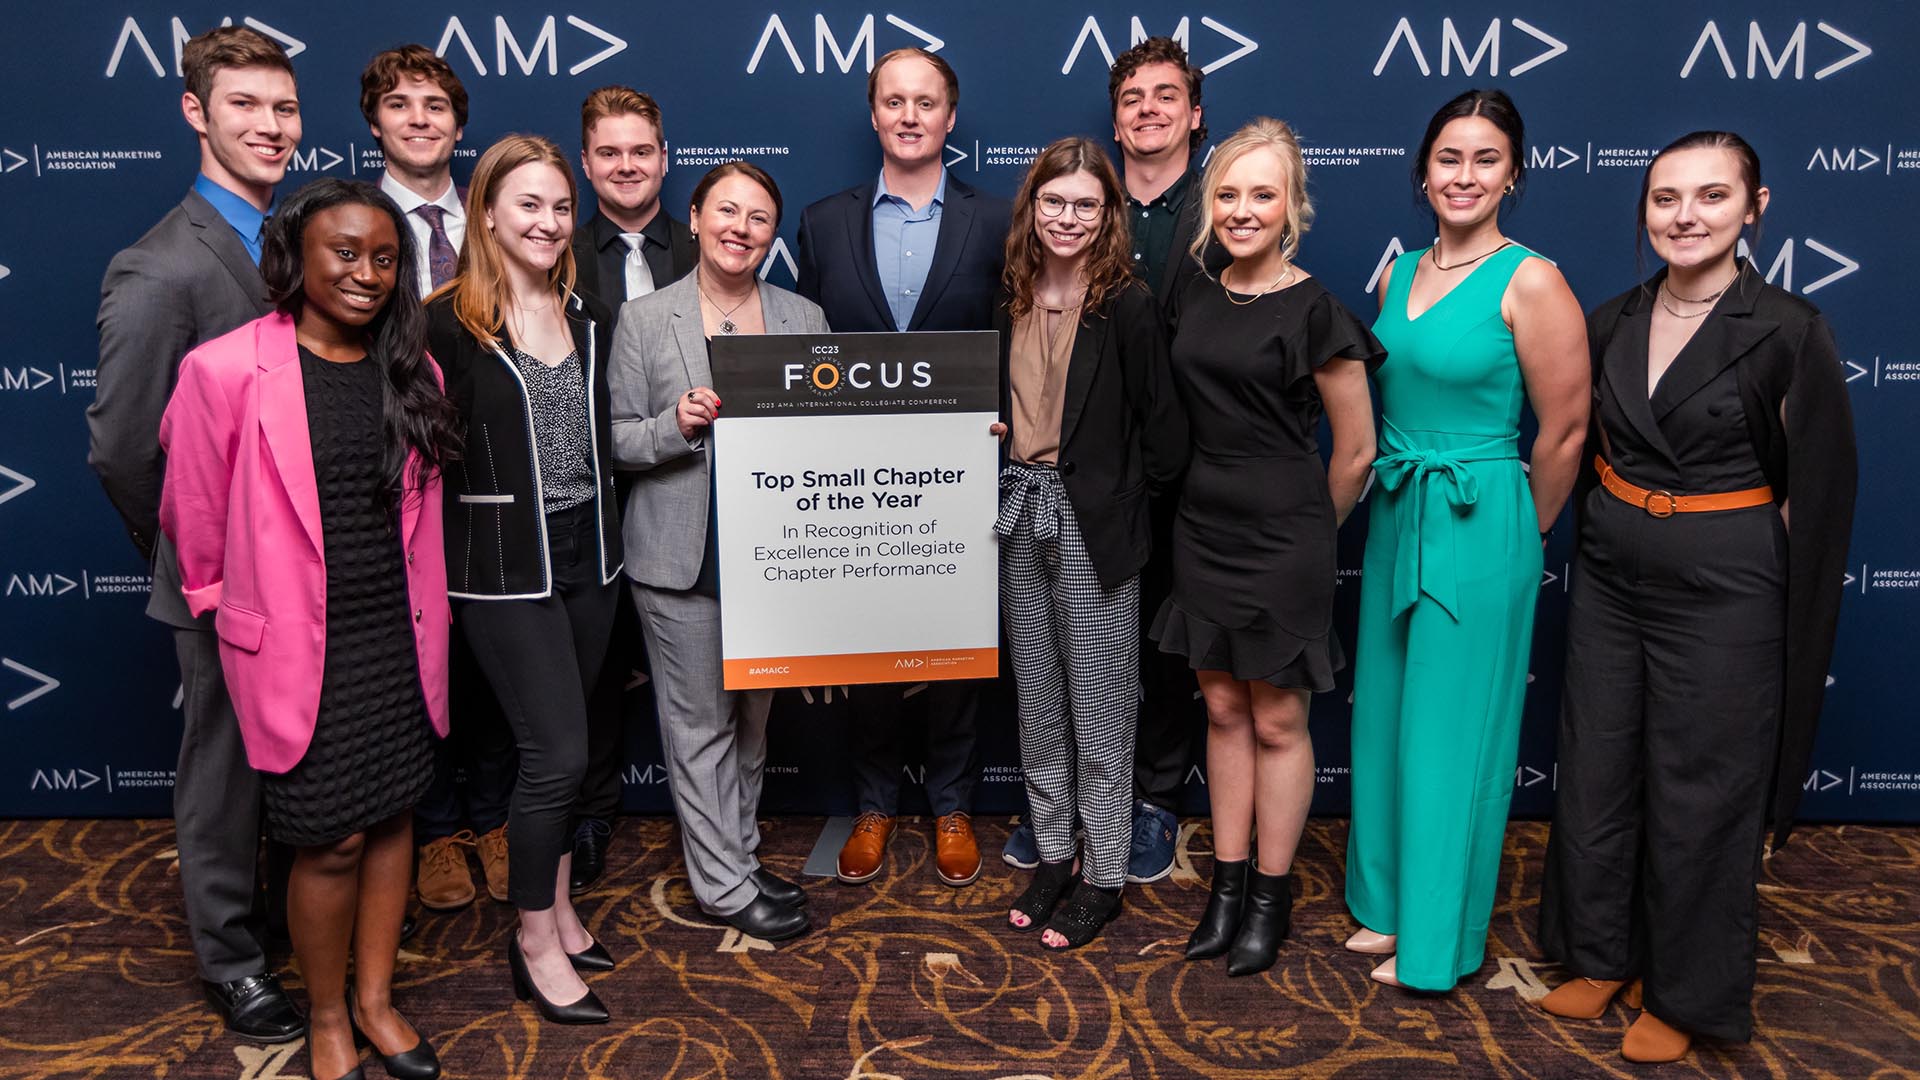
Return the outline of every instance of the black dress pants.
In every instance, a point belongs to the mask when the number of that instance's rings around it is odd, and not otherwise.
[[[925,698],[924,785],[932,813],[938,816],[960,811],[971,812],[973,791],[977,778],[977,724],[982,680],[931,681],[921,695]],[[898,796],[907,763],[903,726],[908,723],[899,685],[860,686],[850,697],[853,770],[859,811],[895,815],[898,808]]]
[[[1657,1017],[1697,1035],[1743,1041],[1752,1035],[1751,998],[1756,972],[1757,880],[1780,718],[1784,653],[1786,538],[1775,507],[1654,518],[1598,489],[1589,495],[1573,584],[1558,757],[1557,805],[1545,863],[1540,928],[1541,947],[1577,977],[1644,980],[1645,1004]]]
[[[558,860],[570,850],[571,816],[586,768],[588,739],[587,697],[605,658],[615,610],[617,583],[601,584],[597,509],[592,501],[547,517],[552,590],[545,599],[463,601],[457,610],[459,620],[512,728],[518,749],[518,770],[508,820],[510,901],[521,910],[544,910],[554,905]]]

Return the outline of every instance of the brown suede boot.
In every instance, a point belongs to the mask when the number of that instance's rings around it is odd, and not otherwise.
[[[1680,1060],[1688,1054],[1691,1044],[1690,1034],[1666,1023],[1649,1011],[1642,1011],[1626,1032],[1621,1049],[1622,1058],[1635,1063],[1668,1063]]]
[[[1620,996],[1629,1007],[1637,1008],[1640,1004],[1640,981],[1604,980],[1574,978],[1552,991],[1539,1002],[1541,1008],[1553,1015],[1574,1019],[1596,1019],[1604,1014],[1615,997]]]

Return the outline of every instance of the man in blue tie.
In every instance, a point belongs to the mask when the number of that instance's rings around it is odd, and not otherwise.
[[[172,628],[182,684],[184,727],[173,793],[179,870],[191,943],[207,997],[236,1036],[259,1042],[285,1042],[303,1035],[306,1023],[267,969],[259,928],[254,922],[260,793],[257,775],[248,764],[219,660],[212,614],[195,620],[185,603],[174,549],[157,527],[165,458],[158,442],[159,425],[186,352],[270,311],[259,267],[262,225],[303,130],[293,67],[280,46],[254,29],[230,25],[190,38],[181,51],[183,117],[198,137],[200,172],[188,195],[146,234],[111,260],[101,290],[96,400],[89,408],[90,462],[153,574],[147,615]]]

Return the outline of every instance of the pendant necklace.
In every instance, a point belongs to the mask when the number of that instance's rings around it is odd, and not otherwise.
[[[757,284],[749,290],[748,294],[731,308],[724,309],[706,293],[704,287],[697,282],[696,286],[702,296],[722,317],[717,329],[723,335],[736,335],[740,329],[730,316],[757,295]]]

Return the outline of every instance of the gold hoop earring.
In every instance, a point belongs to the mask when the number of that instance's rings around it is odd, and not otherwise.
[[[1516,187],[1510,183],[1504,188],[1504,193],[1507,197],[1513,195]]]
[[[1429,194],[1428,182],[1422,181],[1420,185],[1420,189],[1423,195]]]

